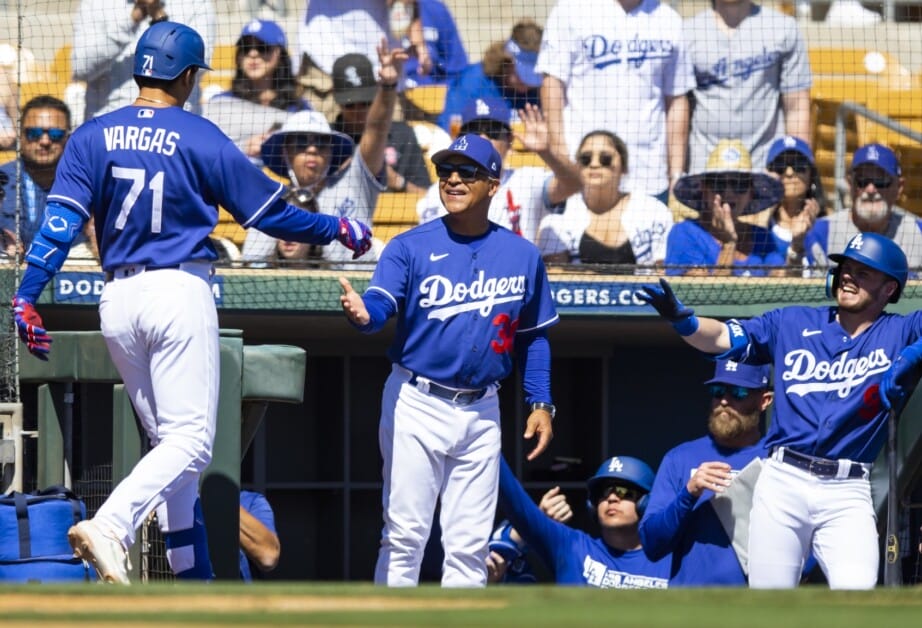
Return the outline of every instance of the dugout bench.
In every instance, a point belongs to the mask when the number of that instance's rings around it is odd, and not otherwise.
[[[239,513],[240,461],[263,419],[269,402],[302,403],[307,354],[302,348],[284,345],[244,345],[241,330],[221,330],[220,347],[221,379],[213,460],[202,476],[201,491],[212,562],[216,578],[226,580],[239,580]],[[70,483],[73,438],[72,387],[74,383],[113,384],[112,487],[126,476],[140,458],[144,449],[143,439],[131,404],[99,331],[54,332],[54,342],[49,361],[43,362],[24,353],[20,363],[20,382],[39,384],[37,404],[38,456],[37,480],[40,487]],[[131,549],[132,579],[139,580],[141,543],[137,542]]]

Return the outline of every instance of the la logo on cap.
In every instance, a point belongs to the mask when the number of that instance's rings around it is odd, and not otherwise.
[[[486,116],[490,114],[490,107],[485,101],[481,99],[476,99],[476,114],[479,116]]]
[[[862,234],[859,234],[853,238],[847,247],[852,249],[861,250],[863,243],[863,238]]]
[[[876,147],[872,145],[868,147],[867,155],[869,160],[873,161],[877,161],[881,158],[879,152]]]
[[[734,361],[730,360],[728,360],[725,364],[725,371],[730,372],[736,372],[738,368],[738,363]]]
[[[618,457],[613,457],[608,466],[608,472],[621,472],[623,469],[623,464]]]
[[[452,147],[453,150],[464,152],[468,150],[468,143],[466,137],[463,136],[457,140]]]
[[[783,140],[784,146],[788,148],[795,148],[797,145],[795,138],[791,136],[785,136]]]

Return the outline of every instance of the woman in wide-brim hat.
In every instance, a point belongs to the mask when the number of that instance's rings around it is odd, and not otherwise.
[[[763,172],[753,172],[750,153],[740,140],[723,139],[719,142],[709,157],[705,171],[692,175],[687,175],[675,183],[674,194],[679,201],[698,211],[698,218],[679,223],[673,227],[668,238],[666,260],[667,274],[705,275],[720,274],[763,276],[768,273],[768,267],[784,265],[784,256],[778,253],[768,230],[739,220],[741,216],[753,214],[779,203],[783,190],[780,182]]]

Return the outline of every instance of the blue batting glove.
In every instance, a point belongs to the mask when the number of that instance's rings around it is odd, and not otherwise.
[[[664,318],[669,321],[680,335],[685,336],[691,335],[697,331],[699,325],[698,320],[694,315],[694,310],[682,304],[675,295],[670,285],[665,278],[660,278],[659,287],[652,285],[643,286],[634,294],[637,298],[650,305]]]
[[[916,386],[922,376],[922,345],[918,342],[905,347],[885,374],[880,386],[880,394],[882,405],[889,410],[901,411],[907,400],[909,395]]]
[[[504,558],[509,565],[524,555],[527,550],[527,546],[524,541],[518,542],[514,541],[511,536],[512,526],[507,520],[503,520],[492,534],[489,543],[489,551],[495,552]]]
[[[44,328],[41,318],[35,309],[34,304],[18,296],[12,299],[12,307],[19,337],[26,345],[30,353],[40,360],[47,361],[52,340]]]
[[[356,259],[368,251],[372,245],[372,233],[369,227],[363,223],[354,219],[345,217],[339,218],[339,232],[336,239],[345,246],[354,252],[352,259]]]

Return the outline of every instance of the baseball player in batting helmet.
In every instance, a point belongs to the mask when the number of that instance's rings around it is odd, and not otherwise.
[[[73,240],[92,216],[95,221],[101,264],[107,279],[100,297],[101,332],[152,448],[90,518],[69,529],[68,538],[76,554],[94,565],[103,581],[128,584],[128,552],[138,527],[154,508],[165,539],[170,567],[180,577],[211,578],[198,491],[199,478],[211,459],[218,401],[220,351],[217,314],[211,284],[217,254],[209,238],[218,220],[218,204],[228,210],[239,223],[288,240],[322,244],[337,240],[359,256],[371,247],[371,233],[367,226],[352,219],[306,212],[283,201],[284,186],[268,178],[212,123],[182,108],[195,87],[197,71],[207,69],[202,38],[190,27],[165,20],[152,25],[140,39],[135,57],[135,79],[141,91],[132,104],[80,125],[66,145],[45,209],[44,222],[26,255],[27,267],[12,303],[20,338],[35,357],[46,360],[52,344],[34,303],[65,260]]]
[[[654,307],[690,345],[708,353],[757,364],[774,364],[774,413],[765,441],[770,454],[755,485],[749,535],[749,583],[752,588],[788,588],[797,586],[805,559],[812,550],[832,589],[871,589],[877,582],[879,559],[877,528],[870,487],[870,469],[885,443],[890,408],[900,409],[917,381],[922,358],[922,311],[904,316],[885,312],[885,307],[900,298],[907,276],[906,258],[897,245],[876,233],[859,233],[845,245],[829,283],[836,305],[819,307],[788,306],[742,321],[699,318],[677,298],[668,282],[643,287],[636,296]]]
[[[554,520],[538,507],[521,485],[506,462],[502,459],[500,470],[500,508],[521,536],[552,570],[558,584],[611,588],[667,588],[670,568],[668,557],[653,561],[644,554],[637,529],[654,479],[654,471],[641,459],[625,456],[615,456],[604,461],[594,475],[587,481],[589,510],[598,523],[601,534],[598,538]]]

